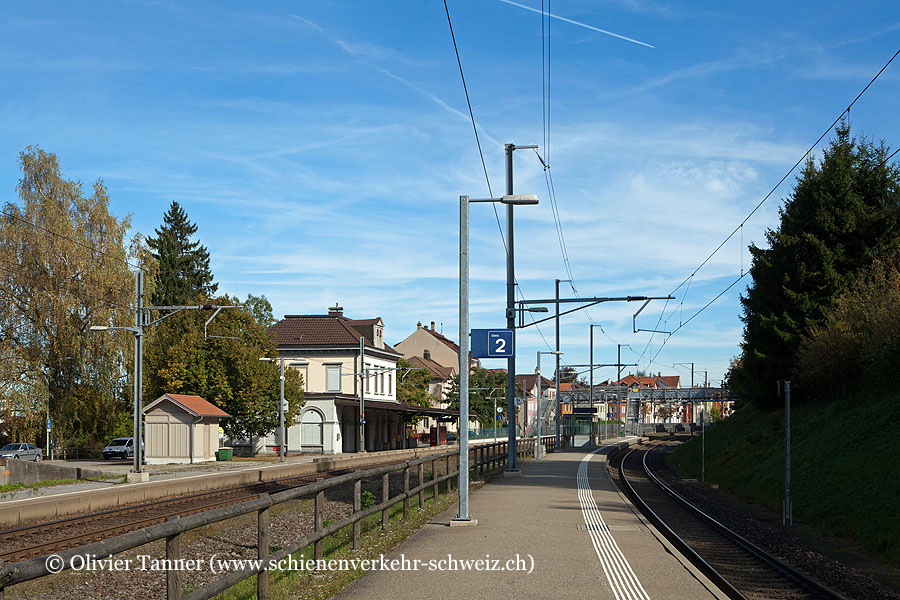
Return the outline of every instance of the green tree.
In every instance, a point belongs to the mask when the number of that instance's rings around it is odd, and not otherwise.
[[[181,305],[194,304],[200,299],[208,299],[214,295],[218,287],[210,270],[209,261],[209,254],[205,246],[190,239],[197,233],[197,225],[189,221],[187,212],[174,200],[168,211],[164,214],[162,227],[155,230],[156,237],[146,239],[148,244],[158,265],[154,292],[151,296],[152,305]]]
[[[398,400],[414,406],[430,407],[436,399],[428,393],[428,388],[432,378],[431,372],[426,369],[414,367],[410,362],[402,358],[397,362],[398,371],[396,392]]]
[[[730,384],[741,398],[763,406],[778,406],[775,381],[792,377],[799,346],[804,335],[823,323],[837,296],[845,290],[857,271],[869,265],[875,257],[891,253],[900,246],[900,191],[897,166],[884,164],[889,151],[882,145],[877,147],[864,139],[851,138],[849,126],[842,122],[818,164],[810,157],[791,194],[781,209],[779,228],[766,232],[767,248],[750,245],[752,260],[750,272],[753,279],[741,301],[743,308],[744,336],[740,360],[734,363],[729,374]],[[803,401],[803,388],[798,388],[794,397]]]
[[[824,323],[815,327],[802,341],[799,352],[795,380],[816,396],[828,400],[836,400],[852,394],[861,388],[877,388],[880,393],[889,393],[900,389],[895,375],[900,367],[900,255],[889,259],[876,260],[870,268],[860,272],[849,286],[836,300]]]
[[[280,392],[279,368],[277,364],[259,361],[259,357],[276,357],[276,346],[263,327],[245,310],[223,310],[214,321],[218,335],[236,339],[212,338],[204,339],[203,326],[209,315],[204,311],[190,310],[167,318],[149,332],[144,364],[146,401],[151,401],[164,393],[198,394],[232,415],[222,423],[228,436],[246,438],[266,435],[277,429]],[[303,404],[302,377],[298,371],[288,368],[285,372],[285,397],[290,405],[285,421],[291,423]],[[235,304],[227,295],[213,301],[220,305]]]
[[[272,307],[265,295],[255,296],[252,294],[248,294],[247,298],[242,304],[250,313],[260,325],[267,328],[274,324],[276,320],[273,315]]]
[[[469,378],[469,407],[470,417],[474,418],[483,426],[493,426],[495,417],[494,408],[495,398],[499,407],[506,407],[506,399],[505,392],[507,384],[507,374],[503,371],[494,371],[478,368],[474,368],[471,372]],[[448,394],[449,407],[454,410],[459,410],[459,376],[455,375],[451,381],[451,387]]]
[[[30,146],[18,157],[22,175],[16,187],[22,204],[6,203],[0,225],[0,368],[0,418],[12,436],[44,445],[44,420],[48,402],[53,426],[53,438],[65,445],[95,444],[117,431],[130,410],[130,387],[127,376],[132,368],[133,338],[123,333],[97,334],[88,332],[89,325],[127,325],[133,323],[134,279],[127,262],[126,236],[131,218],[117,219],[109,213],[109,200],[104,182],[98,178],[87,195],[81,184],[62,175],[56,155]],[[137,255],[143,253],[139,237],[130,245]]]

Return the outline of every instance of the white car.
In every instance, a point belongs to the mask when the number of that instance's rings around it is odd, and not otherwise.
[[[42,458],[42,450],[31,444],[23,443],[12,443],[0,448],[0,457],[4,457],[28,460],[33,460],[36,462],[40,462]]]
[[[102,455],[105,460],[115,456],[123,459],[134,456],[134,449],[133,438],[118,438],[111,441],[103,450]]]

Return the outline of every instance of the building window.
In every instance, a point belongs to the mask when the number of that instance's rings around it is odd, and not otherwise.
[[[370,365],[366,364],[363,371],[363,375],[365,383],[364,388],[365,393],[370,393],[370,377],[369,373],[366,369],[370,368]]]
[[[341,392],[341,365],[326,365],[326,392]]]
[[[387,389],[386,394],[391,396],[392,392],[392,374],[388,372],[387,377]]]
[[[308,375],[309,371],[308,367],[308,363],[300,363],[292,365],[292,369],[293,368],[300,372],[303,379],[303,390],[307,392],[309,391],[309,379]]]
[[[379,386],[380,390],[379,393],[383,395],[385,394],[384,381],[384,371],[380,371],[379,374]]]

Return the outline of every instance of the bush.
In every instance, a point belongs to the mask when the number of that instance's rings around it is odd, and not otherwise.
[[[795,377],[811,399],[817,397],[828,401],[844,397],[861,385],[883,384],[893,390],[899,388],[894,375],[900,367],[900,257],[888,260],[876,260],[870,268],[856,276],[847,290],[837,298],[823,325],[815,328],[804,339],[800,346]]]

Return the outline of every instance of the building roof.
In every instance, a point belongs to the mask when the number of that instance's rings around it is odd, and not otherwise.
[[[458,355],[460,351],[459,345],[435,330],[424,326],[420,328],[428,333],[447,346],[451,349]]]
[[[431,359],[418,356],[412,356],[407,359],[413,366],[420,368],[424,368],[431,372],[433,378],[436,379],[449,380],[454,374],[455,370],[451,367],[445,367]]]
[[[380,319],[362,320],[352,320],[342,316],[328,315],[286,315],[285,318],[268,328],[267,332],[273,337],[278,346],[351,346],[358,345],[362,334],[352,327],[369,324],[373,324]],[[365,343],[367,347],[376,348],[372,340],[366,338]],[[384,349],[390,352],[397,352],[385,342]]]
[[[637,376],[629,374],[621,379],[617,384],[636,385],[639,387],[656,389],[667,388],[678,388],[680,384],[680,376],[661,376],[661,374],[656,376]]]
[[[517,384],[522,383],[527,391],[537,387],[537,374],[516,374],[516,380]],[[542,376],[541,377],[541,387],[545,390],[553,387],[553,382]]]
[[[163,401],[168,400],[179,406],[186,411],[197,417],[229,417],[230,415],[198,395],[168,394],[164,394],[158,399],[146,406],[143,410],[145,413]]]

